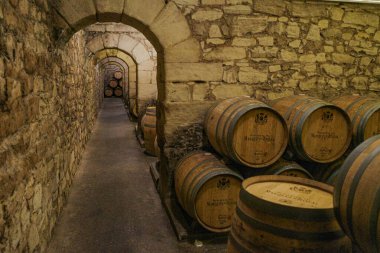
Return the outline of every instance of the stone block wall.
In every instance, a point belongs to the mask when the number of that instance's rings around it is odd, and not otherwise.
[[[86,57],[84,33],[80,32],[74,35],[66,45],[58,45],[54,43],[60,35],[53,29],[50,8],[46,0],[31,1],[27,0],[0,0],[0,174],[0,252],[44,252],[58,216],[62,209],[74,174],[78,166],[84,147],[94,123],[100,103],[100,87],[95,86],[95,69],[93,60]]]
[[[5,0],[0,2],[0,93],[0,252],[40,252],[45,249],[56,219],[61,209],[86,141],[93,125],[102,95],[103,87],[96,87],[94,61],[86,56],[84,33],[77,34],[68,42],[71,33],[96,22],[119,21],[135,26],[149,38],[157,53],[159,108],[159,142],[164,151],[161,158],[161,177],[163,197],[173,194],[172,177],[176,162],[186,152],[207,146],[202,124],[205,113],[212,104],[221,99],[242,95],[252,96],[265,101],[289,95],[303,93],[326,99],[340,94],[357,93],[378,96],[380,89],[380,33],[379,26],[380,10],[378,5],[354,4],[318,1],[254,0],[146,0],[102,1],[83,0],[80,6],[76,0],[57,1],[53,0]],[[119,56],[118,50],[110,49],[114,53],[105,55]],[[114,43],[106,38],[105,43]]]
[[[201,50],[200,60],[192,59],[190,55],[196,55],[197,51],[186,51],[186,45],[190,40],[178,44],[187,59],[178,59],[180,63],[166,63],[166,99],[164,104],[165,120],[165,153],[169,167],[168,176],[169,192],[171,192],[172,172],[179,157],[187,151],[204,147],[205,140],[195,136],[202,136],[202,120],[207,110],[215,101],[236,96],[247,95],[266,101],[295,94],[306,94],[326,99],[343,94],[357,93],[378,96],[380,91],[380,33],[379,26],[380,10],[379,5],[336,3],[320,1],[248,0],[172,0],[180,9],[189,24],[193,38],[199,43]],[[184,129],[199,129],[188,141],[181,136],[185,133]],[[170,49],[170,59],[179,57],[181,51],[175,52],[173,56]]]

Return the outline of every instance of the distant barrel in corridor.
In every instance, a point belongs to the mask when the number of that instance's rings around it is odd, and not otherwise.
[[[123,91],[121,87],[117,87],[116,89],[115,87],[114,93],[116,97],[121,97],[123,95]]]
[[[112,97],[113,95],[113,89],[109,88],[106,88],[104,92],[106,98],[107,97]]]
[[[114,73],[113,77],[117,80],[121,80],[123,76],[123,73],[121,71],[118,71],[114,72]]]
[[[146,152],[152,155],[156,155],[154,143],[156,136],[156,107],[147,107],[146,112],[141,121],[142,127],[143,136],[144,140],[144,144]]]
[[[112,80],[109,82],[109,86],[112,88],[116,88],[118,86],[118,82],[116,80]]]

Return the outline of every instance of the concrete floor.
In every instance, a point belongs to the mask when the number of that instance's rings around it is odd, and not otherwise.
[[[68,201],[56,226],[48,251],[50,253],[122,252],[133,253],[153,253],[157,252],[166,253],[189,252],[224,252],[225,245],[206,245],[202,247],[196,247],[190,242],[178,242],[175,236],[155,188],[149,172],[149,164],[153,159],[144,155],[136,140],[134,133],[134,124],[129,121],[121,100],[117,99],[105,99],[104,104],[85,152],[79,169],[75,177]]]

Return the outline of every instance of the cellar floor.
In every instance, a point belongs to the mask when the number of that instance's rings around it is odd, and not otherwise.
[[[105,99],[92,135],[88,143],[79,169],[74,179],[66,205],[54,231],[52,240],[48,249],[48,253],[124,252],[129,253],[154,253],[201,252],[220,253],[225,252],[226,244],[216,243],[204,243],[202,247],[197,247],[191,242],[178,242],[156,191],[149,172],[149,165],[153,158],[145,155],[138,144],[134,134],[134,124],[129,121],[121,99]]]

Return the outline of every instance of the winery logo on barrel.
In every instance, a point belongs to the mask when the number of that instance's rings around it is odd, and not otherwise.
[[[334,117],[334,114],[330,111],[325,111],[324,113],[323,111],[322,120],[325,121],[332,121]]]
[[[260,124],[262,125],[267,123],[268,119],[268,115],[264,113],[260,113],[256,115],[255,123]]]
[[[301,186],[297,187],[299,186],[293,186],[295,187],[291,187],[290,190],[296,192],[307,194],[311,194],[312,192],[312,190],[306,188]]]
[[[231,184],[229,179],[225,178],[223,178],[219,180],[217,184],[217,188],[223,190],[224,190],[230,187],[230,183]]]

